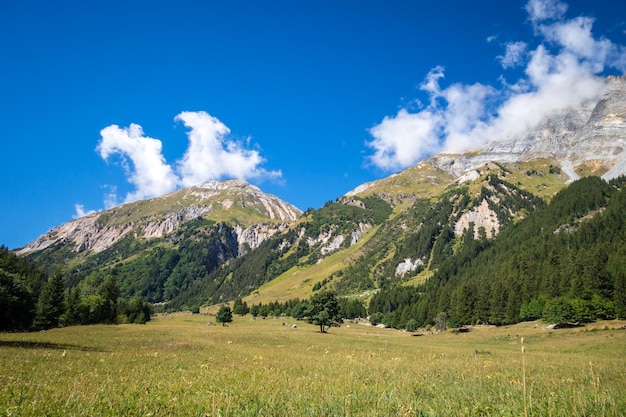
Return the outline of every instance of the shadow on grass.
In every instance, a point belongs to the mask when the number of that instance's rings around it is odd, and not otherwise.
[[[28,348],[33,349],[45,349],[68,350],[74,350],[94,352],[104,352],[104,350],[97,348],[87,346],[83,346],[71,344],[59,343],[40,342],[30,341],[6,341],[0,340],[0,347]]]

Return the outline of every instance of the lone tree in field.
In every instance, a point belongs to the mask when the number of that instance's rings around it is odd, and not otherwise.
[[[216,316],[216,321],[224,326],[228,323],[232,322],[233,320],[232,312],[230,307],[225,305],[222,305],[219,310]]]
[[[338,302],[336,297],[332,292],[322,291],[312,296],[309,302],[309,307],[306,313],[307,321],[312,324],[320,326],[320,333],[326,333],[331,326],[338,327],[343,323]]]

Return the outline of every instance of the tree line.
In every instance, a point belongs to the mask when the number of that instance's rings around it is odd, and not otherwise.
[[[119,288],[116,279],[109,275],[96,282],[84,283],[69,289],[63,271],[58,269],[48,277],[46,273],[25,259],[17,257],[4,246],[0,246],[0,327],[1,331],[15,331],[44,330],[57,327],[86,324],[107,323],[144,323],[150,320],[152,306],[139,297],[119,298]]]
[[[321,291],[308,299],[302,300],[298,298],[288,300],[284,302],[274,301],[264,304],[262,303],[249,305],[239,297],[235,302],[233,308],[233,313],[241,315],[251,314],[254,317],[276,317],[285,316],[297,319],[302,319],[306,318],[312,304],[311,299],[318,297],[324,298],[328,296],[323,294],[332,294],[337,300],[338,313],[342,319],[348,319],[363,318],[368,317],[364,303],[360,299],[345,297],[336,297],[336,293],[329,291]]]
[[[226,323],[232,321],[232,313],[243,316],[249,313],[254,317],[260,317],[265,318],[269,316],[278,317],[286,316],[301,320],[305,319],[310,323],[319,326],[321,333],[326,333],[330,327],[338,327],[346,319],[352,319],[366,316],[365,306],[360,300],[352,298],[338,298],[334,292],[321,290],[306,300],[294,299],[288,300],[283,303],[275,301],[265,304],[253,304],[249,307],[246,302],[238,298],[234,303],[232,310],[226,305],[221,306],[216,316],[216,320],[221,323]]]

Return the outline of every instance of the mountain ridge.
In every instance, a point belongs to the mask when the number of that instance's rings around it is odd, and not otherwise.
[[[548,115],[535,126],[513,136],[493,138],[480,148],[467,151],[463,154],[441,153],[426,158],[412,167],[383,179],[362,184],[350,191],[346,195],[368,194],[366,190],[382,181],[388,185],[400,176],[412,175],[415,170],[425,171],[432,167],[431,171],[425,178],[439,178],[443,171],[456,180],[489,162],[516,163],[540,159],[550,159],[555,161],[563,172],[567,174],[570,182],[589,174],[600,175],[605,181],[626,173],[626,76],[606,78],[607,89],[598,100],[587,100],[580,105],[559,110]],[[436,186],[438,181],[432,181],[432,185]]]
[[[448,171],[457,177],[470,170],[483,165],[488,162],[515,162],[543,158],[552,158],[560,161],[562,169],[570,175],[570,181],[580,178],[579,174],[569,169],[570,164],[576,169],[589,162],[600,163],[596,170],[605,179],[611,179],[626,173],[626,139],[623,134],[626,129],[626,77],[610,77],[606,79],[607,89],[598,101],[584,101],[580,106],[570,107],[551,113],[538,124],[521,133],[506,138],[493,138],[483,148],[461,155],[436,155],[424,161]]]
[[[277,197],[263,192],[257,187],[244,181],[235,180],[210,181],[151,199],[124,204],[102,212],[93,213],[58,226],[15,252],[20,256],[45,249],[56,244],[73,244],[73,252],[91,251],[98,253],[110,247],[129,233],[134,233],[136,237],[149,238],[161,238],[177,229],[184,224],[199,217],[235,223],[241,240],[249,243],[251,247],[256,247],[263,234],[256,225],[267,223],[288,223],[297,219],[302,212],[294,206],[281,200]],[[238,217],[233,214],[234,210],[239,210]]]

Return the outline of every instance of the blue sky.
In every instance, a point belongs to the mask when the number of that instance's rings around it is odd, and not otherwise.
[[[367,181],[386,177],[436,152],[463,150],[481,145],[487,136],[505,136],[533,123],[543,112],[599,95],[603,85],[593,77],[623,73],[626,68],[626,4],[612,0],[582,1],[396,1],[157,1],[56,2],[0,1],[0,117],[2,136],[0,143],[0,244],[16,248],[76,216],[139,198],[147,198],[208,179],[242,178],[302,209],[316,208]],[[523,113],[532,107],[534,115]]]

